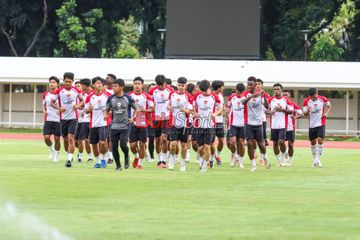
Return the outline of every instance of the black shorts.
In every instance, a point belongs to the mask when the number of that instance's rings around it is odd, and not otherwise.
[[[205,144],[210,145],[214,142],[215,136],[215,129],[213,128],[197,128],[193,130],[196,131],[197,141],[197,145],[200,146],[204,145]]]
[[[313,128],[309,128],[309,140],[313,140],[317,138],[324,138],[325,136],[325,126],[323,126],[325,125]]]
[[[43,128],[43,135],[53,135],[57,137],[60,137],[61,135],[61,131],[60,124],[59,122],[45,121]]]
[[[154,121],[153,127],[154,131],[154,133],[155,137],[159,137],[163,134],[167,134],[168,122],[167,120],[157,120],[159,121]]]
[[[245,129],[244,127],[240,127],[231,125],[230,127],[229,134],[229,138],[234,137],[236,137],[237,140],[241,138],[244,139],[245,139]]]
[[[80,122],[82,123],[78,123],[75,137],[75,140],[81,140],[88,139],[89,137],[90,132],[90,128],[89,126],[90,124],[86,122]]]
[[[153,127],[149,126],[148,125],[147,132],[147,137],[151,138],[152,136],[152,139],[155,135]]]
[[[281,140],[285,141],[286,137],[286,129],[284,128],[282,129],[271,129],[271,139],[272,141],[276,141],[276,142],[280,140]]]
[[[69,134],[75,135],[77,127],[77,121],[76,119],[73,119],[69,120],[61,120],[61,132],[63,137],[65,137]]]
[[[140,141],[145,143],[147,140],[147,128],[139,128],[134,125],[131,125],[130,129],[129,140],[130,143],[138,141]]]
[[[263,137],[265,141],[267,139],[267,135],[266,131],[267,127],[267,122],[263,122]]]
[[[171,141],[179,141],[183,143],[186,143],[188,138],[187,131],[187,129],[181,128],[171,127],[173,128],[168,129],[168,134],[170,142]]]
[[[295,142],[295,131],[287,131],[286,134],[286,141]]]
[[[215,133],[216,137],[220,138],[224,138],[225,137],[224,124],[222,123],[216,123]]]
[[[245,136],[247,140],[254,139],[259,142],[262,142],[264,140],[263,137],[263,125],[246,125],[245,128]]]
[[[193,132],[193,127],[187,127],[186,130],[186,134],[189,136],[191,136]]]
[[[100,142],[98,141],[105,141],[107,140],[108,132],[108,127],[106,126],[102,127],[98,127],[92,128],[90,130],[90,143],[92,144],[96,144]]]
[[[119,141],[124,142],[128,141],[128,137],[129,133],[128,129],[122,129],[120,130],[116,129],[111,129],[111,141],[113,142],[117,142]]]

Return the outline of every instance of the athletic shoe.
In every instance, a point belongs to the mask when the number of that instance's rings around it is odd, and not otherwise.
[[[137,169],[140,170],[144,169],[143,168],[142,165],[137,165]]]
[[[105,160],[101,160],[101,165],[100,163],[101,167],[102,168],[106,168],[107,166],[106,161]]]
[[[180,172],[185,172],[186,170],[185,166],[181,166],[180,168]]]
[[[69,167],[68,168],[72,167],[72,162],[69,160],[67,160],[65,164],[65,167]]]
[[[101,164],[100,163],[96,163],[94,166],[94,168],[101,168]]]
[[[239,164],[239,168],[244,168],[244,166],[242,162]]]
[[[117,166],[115,170],[118,171],[122,171],[122,167],[121,166]]]
[[[265,167],[268,169],[270,169],[271,165],[269,160],[266,158],[264,158],[264,161],[263,159]]]
[[[266,160],[262,159],[259,161],[259,165],[265,165],[265,161]]]
[[[222,162],[220,156],[215,156],[216,161],[218,166],[221,166],[222,164]]]
[[[113,164],[113,159],[109,158],[107,161],[107,164]]]
[[[322,165],[320,161],[318,163],[318,167],[320,167],[321,169]]]
[[[58,162],[60,160],[58,158],[54,158],[53,161],[54,162]]]
[[[90,157],[87,161],[87,163],[92,163],[93,161],[92,157],[91,159]]]
[[[161,168],[167,168],[166,162],[164,160],[161,165]]]
[[[153,158],[151,158],[147,161],[151,163],[155,161],[155,159]]]
[[[129,167],[129,158],[125,158],[125,169],[128,169]]]
[[[235,160],[232,158],[230,161],[230,167],[233,168],[235,167]]]
[[[158,161],[157,166],[159,168],[161,168],[162,162],[160,161]]]
[[[133,168],[136,168],[138,164],[139,160],[139,158],[135,157],[133,161],[133,165],[132,163]]]
[[[78,162],[81,163],[82,163],[82,159],[80,158],[78,158]]]
[[[209,167],[212,168],[214,167],[214,162],[213,161],[209,161]]]
[[[252,172],[257,170],[257,166],[255,165],[256,166],[251,166],[251,170]]]

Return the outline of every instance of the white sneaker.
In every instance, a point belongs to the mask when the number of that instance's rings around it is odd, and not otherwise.
[[[55,150],[54,149],[50,149],[49,158],[51,160],[53,160],[55,156]]]
[[[257,166],[255,165],[253,166],[251,166],[251,171],[253,172],[257,170]]]
[[[153,158],[151,158],[147,161],[151,163],[155,161],[155,159]]]
[[[322,167],[322,165],[320,161],[319,161],[317,166],[320,168]]]
[[[58,162],[60,160],[58,158],[54,158],[53,161],[54,162]]]
[[[185,161],[188,162],[190,161],[190,151],[187,150]]]
[[[168,164],[168,166],[169,170],[173,170],[174,168],[174,163],[172,159],[169,159]]]
[[[230,167],[233,168],[235,167],[235,159],[232,158],[230,161]]]
[[[180,172],[185,172],[186,170],[185,166],[181,166],[180,168]]]
[[[239,164],[239,168],[244,168],[244,166],[242,162]]]

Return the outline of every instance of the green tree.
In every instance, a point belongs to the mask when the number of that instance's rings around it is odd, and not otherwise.
[[[94,35],[96,31],[94,27],[95,22],[102,18],[103,14],[102,9],[92,9],[85,13],[81,14],[81,18],[75,15],[77,5],[76,0],[66,0],[60,8],[56,10],[56,14],[58,17],[57,26],[58,24],[59,38],[60,42],[64,43],[66,47],[73,55],[78,57],[86,55],[88,43],[95,43],[98,41]],[[57,50],[58,52],[62,52],[61,50]]]
[[[311,53],[311,59],[315,61],[339,61],[344,51],[341,47],[338,46],[334,38],[329,34],[323,34],[316,37],[316,43],[313,47]]]
[[[119,58],[139,58],[140,56],[139,52],[137,48],[140,36],[139,32],[139,28],[137,24],[136,24],[133,16],[130,16],[128,20],[121,20],[117,23],[115,25],[118,31],[118,45],[119,43],[118,49],[115,56]]]

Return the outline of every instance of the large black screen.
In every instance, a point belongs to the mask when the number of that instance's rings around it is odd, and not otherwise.
[[[260,53],[260,30],[261,8],[261,0],[167,0],[166,46],[165,53],[167,58],[193,58],[216,59],[259,59]]]

